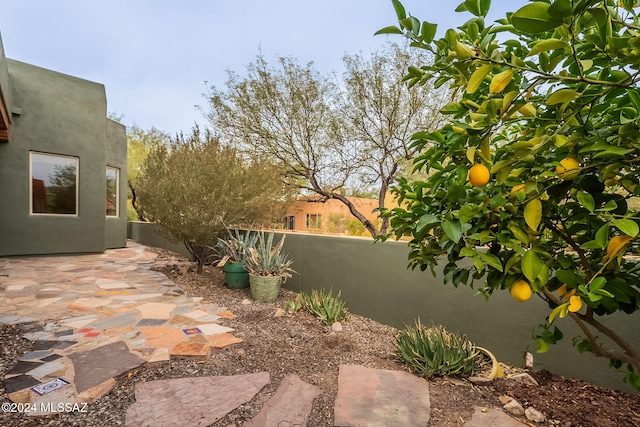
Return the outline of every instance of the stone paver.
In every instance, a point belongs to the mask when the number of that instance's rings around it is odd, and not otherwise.
[[[466,427],[521,427],[526,424],[521,423],[500,410],[494,409],[487,409],[485,413],[481,407],[475,407],[471,420],[462,424]]]
[[[135,390],[136,402],[128,408],[126,416],[126,427],[201,426],[210,425],[240,405],[251,400],[270,380],[269,374],[265,372],[251,374],[228,376],[185,378],[153,381],[137,384]]]
[[[244,424],[244,427],[271,427],[288,426],[305,427],[307,424],[307,419],[311,411],[313,401],[321,392],[320,388],[304,382],[296,375],[289,375],[284,378],[275,394],[264,404],[260,412],[249,422]]]
[[[112,378],[137,367],[145,363],[144,359],[130,352],[126,344],[122,340],[84,352],[74,353],[68,356],[73,363],[75,374],[74,381],[77,392],[81,393],[102,384]]]
[[[367,368],[362,366],[354,365],[339,365],[338,394],[336,400],[334,414],[334,426],[356,426],[360,427],[375,426],[384,426],[423,427],[428,424],[430,417],[430,405],[427,381],[407,372]]]

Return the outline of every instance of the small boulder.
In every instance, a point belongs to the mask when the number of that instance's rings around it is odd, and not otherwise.
[[[534,408],[530,407],[525,410],[525,415],[527,419],[536,423],[543,423],[546,421],[546,417],[540,412]]]
[[[286,311],[281,308],[276,308],[276,310],[274,316],[275,317],[280,317],[284,316],[285,312]]]
[[[520,373],[512,376],[511,379],[518,382],[533,386],[539,386],[539,384],[530,374],[526,373]]]
[[[339,322],[334,322],[331,326],[332,333],[333,332],[342,332],[343,330],[342,324]]]
[[[512,397],[505,395],[500,395],[499,398],[500,402],[504,405],[514,400]]]
[[[533,354],[529,352],[525,352],[525,361],[524,366],[525,364],[525,369],[529,370],[533,369],[534,365],[534,361]]]
[[[506,403],[503,407],[504,410],[510,414],[517,416],[522,416],[526,413],[524,409],[520,403],[514,399],[513,398],[510,402]]]
[[[242,300],[241,304],[244,305],[249,305],[253,303],[249,300],[245,298],[245,299]]]

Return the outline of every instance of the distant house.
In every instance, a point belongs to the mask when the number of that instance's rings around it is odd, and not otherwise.
[[[324,201],[318,196],[299,197],[286,212],[285,228],[288,230],[321,233],[360,235],[369,235],[364,227],[350,212],[347,206],[337,199],[329,199]],[[374,224],[378,222],[378,214],[371,211],[378,207],[378,200],[365,198],[349,197],[349,199],[362,214]]]
[[[122,247],[126,245],[126,182],[127,148],[125,127],[107,118],[107,103],[104,85],[6,58],[0,37],[0,256],[11,255],[100,252],[108,248]]]

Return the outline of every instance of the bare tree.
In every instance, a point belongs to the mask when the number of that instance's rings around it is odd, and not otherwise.
[[[322,201],[333,198],[342,201],[373,237],[387,232],[388,223],[384,219],[378,228],[360,212],[346,194],[345,188],[376,190],[380,207],[384,207],[387,190],[395,179],[399,163],[412,156],[409,136],[418,130],[435,129],[434,122],[443,99],[443,91],[411,90],[402,80],[413,57],[397,46],[392,45],[374,54],[369,62],[360,55],[346,56],[344,60],[347,70],[341,80],[320,75],[310,63],[302,67],[293,58],[280,58],[278,67],[271,67],[262,56],[247,66],[245,77],[231,72],[223,90],[212,87],[208,95],[209,107],[208,118],[224,142],[240,147],[251,154],[278,160],[285,170],[287,182],[306,192],[320,195]]]
[[[449,101],[450,93],[445,89],[435,89],[431,87],[416,89],[408,87],[404,80],[408,67],[417,60],[425,64],[429,59],[425,53],[412,52],[396,44],[386,44],[379,50],[371,53],[370,59],[366,59],[362,54],[344,56],[343,60],[346,70],[341,81],[336,83],[339,96],[335,97],[339,116],[347,123],[353,139],[358,142],[364,160],[357,172],[358,181],[368,189],[375,188],[380,209],[385,207],[386,197],[389,189],[398,175],[399,169],[409,160],[413,159],[417,149],[410,144],[411,136],[418,131],[431,131],[439,128],[442,120],[439,110]],[[372,227],[365,225],[372,235],[386,234],[388,226],[388,218],[382,218],[379,228],[373,232]]]

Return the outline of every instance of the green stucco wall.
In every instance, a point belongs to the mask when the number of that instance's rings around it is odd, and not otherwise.
[[[419,317],[424,324],[442,324],[450,330],[464,333],[475,343],[492,351],[500,361],[522,367],[525,350],[534,353],[536,370],[547,369],[557,374],[584,379],[593,383],[627,391],[634,390],[622,382],[622,376],[608,367],[608,360],[596,358],[589,354],[579,354],[571,344],[572,338],[580,333],[569,317],[555,321],[565,335],[564,340],[544,354],[536,354],[532,332],[534,327],[545,319],[549,311],[545,303],[537,297],[523,303],[515,302],[507,292],[498,292],[487,301],[473,289],[442,284],[442,270],[437,268],[435,279],[429,272],[407,270],[407,243],[390,241],[374,244],[371,239],[339,237],[296,233],[287,233],[285,249],[294,261],[293,268],[298,272],[284,286],[297,292],[333,288],[334,293],[340,291],[350,311],[398,328],[411,324]],[[634,345],[640,342],[640,318],[621,314],[607,317],[604,323],[613,328]],[[141,241],[142,243],[162,246],[162,241],[156,239],[153,243]],[[145,232],[149,233],[154,224],[145,224]],[[137,241],[135,233],[132,238]]]
[[[170,242],[158,233],[159,227],[155,224],[146,222],[134,221],[130,221],[128,224],[127,234],[128,238],[145,245],[163,248],[173,251],[187,258],[191,258],[184,244]]]
[[[108,248],[126,247],[127,229],[126,194],[127,194],[127,152],[126,137],[126,129],[123,125],[108,119],[106,123],[106,166],[117,168],[119,171],[119,208],[117,217],[109,216],[106,217],[105,234],[105,247]]]
[[[9,78],[7,62],[4,51],[1,35],[0,36],[0,102],[3,102],[6,109],[8,115],[12,114],[11,113],[12,107],[12,94],[11,87],[9,82]],[[12,117],[9,117],[10,122]]]
[[[107,134],[122,136],[122,129],[111,129],[107,127],[105,89],[103,85],[9,59],[7,62],[14,109],[19,109],[20,115],[14,115],[11,128],[11,142],[0,145],[0,199],[3,207],[0,211],[0,255],[50,254],[60,253],[100,252],[105,249],[105,177]],[[29,200],[29,155],[31,151],[79,157],[79,173],[78,216],[30,215]],[[124,147],[124,163],[122,150],[118,149],[110,160],[123,165],[126,175],[126,138],[120,142]],[[111,245],[121,246],[122,236],[116,242],[109,239]],[[119,223],[113,225],[120,230],[127,230]]]

